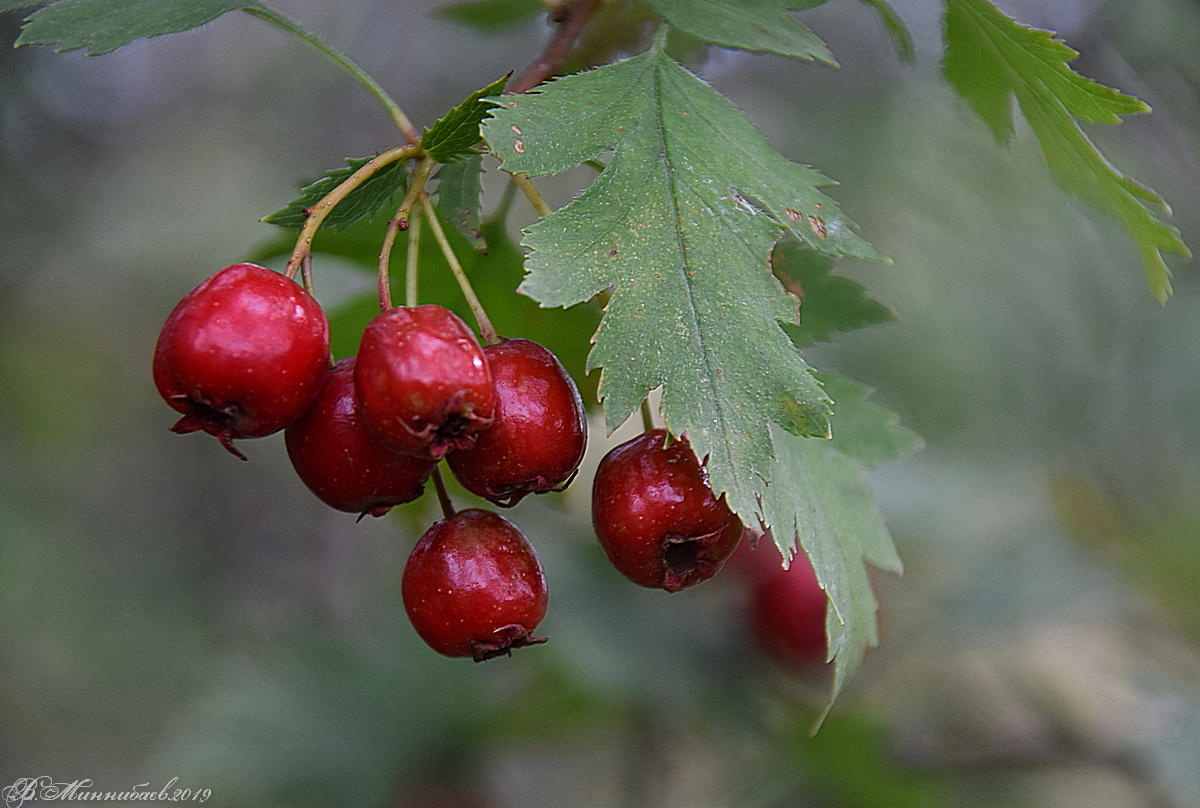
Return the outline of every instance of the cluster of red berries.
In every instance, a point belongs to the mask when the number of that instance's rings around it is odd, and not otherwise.
[[[285,431],[286,450],[301,480],[323,501],[337,510],[377,516],[420,496],[442,458],[465,489],[502,507],[511,507],[528,494],[563,490],[577,473],[586,445],[586,415],[576,386],[552,352],[527,339],[501,339],[483,346],[458,316],[438,305],[389,308],[374,318],[364,331],[357,355],[330,364],[328,322],[318,303],[294,281],[263,267],[241,263],[219,271],[183,298],[168,317],[155,350],[153,373],[158,392],[182,416],[172,428],[177,433],[206,431],[244,460],[232,441]],[[593,523],[601,544],[614,566],[634,583],[673,592],[711,578],[735,550],[744,532],[739,518],[710,490],[704,469],[682,436],[671,441],[667,431],[654,428],[610,451],[599,465],[593,488]],[[447,516],[424,533],[407,560],[401,584],[405,607],[417,633],[439,653],[484,660],[539,641],[532,633],[547,611],[546,581],[539,559],[519,528],[493,511],[471,509],[456,512],[444,501]]]

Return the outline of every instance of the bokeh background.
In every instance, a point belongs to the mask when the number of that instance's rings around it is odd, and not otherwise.
[[[877,576],[882,639],[814,739],[808,733],[822,698],[820,683],[761,654],[746,627],[744,587],[733,574],[675,596],[633,588],[608,567],[589,532],[586,486],[521,505],[512,513],[542,555],[553,590],[547,645],[479,666],[427,650],[405,621],[397,584],[406,552],[434,515],[426,501],[362,523],[321,506],[293,477],[279,436],[242,445],[252,462],[238,463],[207,437],[170,435],[171,413],[153,391],[148,364],[161,320],[183,293],[219,267],[270,251],[280,234],[257,220],[291,199],[299,181],[394,144],[395,133],[369,96],[304,47],[257,20],[231,15],[190,33],[140,42],[103,58],[11,47],[21,14],[0,14],[0,786],[34,775],[117,790],[144,783],[212,789],[209,804],[230,808],[612,807],[869,808],[924,806],[1139,808],[1200,805],[1200,276],[1195,263],[1174,260],[1176,296],[1161,309],[1146,291],[1136,251],[1115,223],[1075,206],[1051,181],[1028,130],[1002,148],[938,78],[940,8],[934,0],[895,0],[916,38],[916,61],[902,65],[868,5],[836,0],[804,16],[840,58],[841,70],[762,55],[715,53],[693,66],[754,118],[783,153],[841,181],[832,193],[894,265],[841,265],[899,317],[808,353],[810,363],[864,380],[928,446],[872,476],[907,570],[902,578]],[[1156,112],[1088,132],[1116,165],[1165,195],[1191,248],[1200,247],[1200,4],[1190,0],[1007,0],[1000,5],[1023,22],[1055,29],[1080,52],[1079,71],[1147,100]],[[277,0],[277,6],[352,55],[424,126],[473,90],[533,59],[550,30],[535,18],[484,35],[435,15],[432,0]],[[345,257],[318,259],[319,296],[333,310],[372,282]],[[540,326],[576,367],[585,348],[587,311]],[[548,196],[563,203],[579,176],[546,181]],[[517,279],[498,272],[489,295],[504,297]],[[614,444],[595,430],[589,465]]]

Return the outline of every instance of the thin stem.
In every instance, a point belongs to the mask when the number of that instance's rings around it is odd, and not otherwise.
[[[648,397],[642,400],[640,408],[644,431],[651,431],[655,429],[653,414]]]
[[[450,244],[432,207],[427,194],[421,194],[421,203],[432,232],[474,315],[484,344],[490,345],[498,343],[500,339],[485,311]]]
[[[313,279],[311,263],[311,254],[304,256],[301,265],[301,275],[303,286],[309,295],[315,297],[315,289]]]
[[[406,258],[406,284],[405,305],[411,307],[417,305],[419,301],[418,290],[418,279],[421,220],[418,209],[418,215],[413,216],[410,220],[410,227],[408,231],[409,240]]]
[[[404,221],[398,214],[389,221],[386,228],[377,267],[377,278],[378,294],[381,311],[386,312],[392,308],[390,277],[390,258],[397,235],[402,230]]]
[[[540,56],[519,75],[507,84],[506,93],[523,93],[549,79],[558,73],[596,7],[598,0],[569,0],[560,4],[552,13],[552,19],[560,24],[559,30]]]
[[[420,143],[421,135],[396,102],[372,77],[346,56],[289,18],[276,11],[260,4],[243,7],[243,10],[270,23],[310,45],[337,64],[367,89],[387,111],[408,142],[414,146]]]
[[[448,519],[454,516],[456,512],[448,493],[443,479],[440,472],[440,468],[435,468],[431,476],[433,480],[437,496],[445,518]]]
[[[394,217],[388,222],[378,262],[377,277],[379,299],[382,311],[392,309],[390,259],[398,232],[410,229],[411,210],[416,199],[423,191],[434,162],[430,157],[424,157],[414,174],[408,190]],[[410,252],[407,263],[408,275],[415,274],[414,259]],[[415,296],[410,293],[408,305],[415,305],[410,299]]]
[[[318,202],[306,211],[306,219],[298,237],[296,245],[287,263],[285,274],[289,278],[294,278],[301,267],[306,256],[310,255],[313,237],[333,208],[381,168],[396,161],[422,155],[420,147],[412,146],[405,146],[391,149],[378,155],[353,173]]]
[[[525,195],[540,217],[548,216],[552,211],[530,179],[527,174],[520,173],[510,175],[517,186]]]

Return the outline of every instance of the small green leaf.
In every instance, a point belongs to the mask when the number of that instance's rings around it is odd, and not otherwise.
[[[1067,66],[1078,54],[1050,32],[1026,27],[999,11],[989,0],[946,0],[944,75],[960,96],[967,100],[1001,142],[1007,142],[1013,134],[1012,101],[1014,97],[1039,142],[1053,176],[1067,190],[1121,223],[1133,238],[1141,254],[1148,284],[1155,298],[1163,303],[1171,293],[1170,272],[1161,256],[1164,251],[1191,257],[1177,229],[1162,221],[1143,204],[1148,202],[1169,216],[1169,210],[1160,195],[1125,176],[1109,163],[1080,128],[1079,123],[1120,123],[1121,116],[1150,110],[1142,101],[1079,75]]]
[[[481,139],[480,124],[495,105],[482,99],[501,94],[508,79],[508,75],[473,93],[425,132],[420,143],[429,156],[441,163],[450,163],[476,152]]]
[[[546,5],[540,0],[477,0],[473,2],[463,2],[447,5],[435,10],[434,15],[485,31],[512,25],[546,12]]]
[[[255,0],[104,0],[59,0],[34,13],[26,23],[16,45],[53,45],[58,52],[86,48],[87,55],[100,55],[111,52],[136,39],[160,36],[180,32],[201,26],[230,11],[261,7]]]
[[[649,4],[672,25],[701,39],[722,46],[750,51],[767,51],[800,58],[819,60],[831,64],[836,64],[832,54],[819,38],[787,12],[798,4],[787,0],[648,0]]]
[[[901,60],[908,62],[913,61],[915,54],[914,42],[911,33],[900,16],[887,0],[861,0],[866,4],[874,8],[880,16],[884,26],[892,41],[894,49]]]
[[[799,324],[783,323],[784,330],[799,349],[816,342],[829,340],[834,334],[894,320],[896,316],[885,305],[868,296],[864,287],[848,278],[830,274],[836,262],[834,258],[800,246],[794,242],[784,242],[777,246],[772,258],[772,270],[787,290],[801,301]]]
[[[923,448],[924,442],[918,435],[899,423],[899,418],[889,410],[868,400],[873,390],[866,385],[846,377],[818,372],[818,379],[834,402],[834,414],[831,419],[832,438],[830,444],[834,450],[856,461],[867,468],[874,468],[888,462],[897,460]]]
[[[399,196],[406,190],[407,174],[399,161],[383,166],[334,208],[321,225],[322,229],[338,230],[360,221],[372,219],[385,209],[390,210],[399,205]],[[298,229],[304,226],[307,210],[373,158],[347,158],[347,167],[332,170],[319,179],[305,186],[298,197],[283,208],[262,219],[266,223]]]
[[[482,159],[482,155],[472,155],[456,163],[444,164],[439,168],[436,177],[438,181],[436,206],[441,217],[455,226],[477,252],[487,250],[481,229]]]

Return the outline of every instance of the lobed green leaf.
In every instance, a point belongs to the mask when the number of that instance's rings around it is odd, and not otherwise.
[[[1142,257],[1147,282],[1155,298],[1163,303],[1171,293],[1170,272],[1162,257],[1163,251],[1191,256],[1177,229],[1165,223],[1144,205],[1148,203],[1169,215],[1169,209],[1159,195],[1124,175],[1108,162],[1080,128],[1079,123],[1120,123],[1121,116],[1150,110],[1144,102],[1081,76],[1067,65],[1079,54],[1049,32],[1024,26],[1000,12],[989,0],[946,0],[944,75],[953,87],[972,107],[1001,142],[1007,142],[1013,134],[1012,101],[1014,97],[1039,142],[1052,174],[1064,188],[1119,222],[1133,238]]]
[[[772,257],[772,269],[786,289],[800,300],[800,323],[783,323],[783,328],[797,348],[803,348],[813,343],[828,340],[835,334],[895,320],[895,314],[883,304],[868,296],[863,286],[847,278],[832,274],[835,258],[803,247],[793,242],[785,242],[777,246]]]
[[[483,237],[481,221],[482,167],[482,155],[472,155],[458,162],[442,165],[437,172],[436,207],[441,217],[453,225],[467,240],[476,251],[484,251],[487,245]]]
[[[808,7],[812,4],[783,0],[648,0],[649,4],[665,18],[669,24],[708,42],[727,47],[750,51],[764,51],[836,64],[832,54],[816,35],[787,12],[797,6]]]
[[[91,0],[59,0],[35,12],[26,22],[16,45],[53,45],[58,52],[86,48],[87,55],[100,55],[114,51],[134,40],[176,33],[201,26],[231,11],[262,7],[253,0]],[[10,8],[27,6],[26,2]]]
[[[473,93],[425,131],[420,144],[429,156],[441,163],[451,163],[477,151],[480,140],[480,124],[495,104],[483,99],[498,95],[503,91],[508,79],[507,75]]]
[[[332,210],[321,224],[321,230],[338,230],[363,220],[371,220],[384,210],[392,210],[399,205],[399,197],[407,188],[407,174],[400,162],[393,162],[381,168],[352,192]],[[302,188],[300,195],[281,209],[263,218],[263,222],[289,228],[302,228],[307,217],[306,211],[373,158],[347,158],[347,166],[333,170]]]

